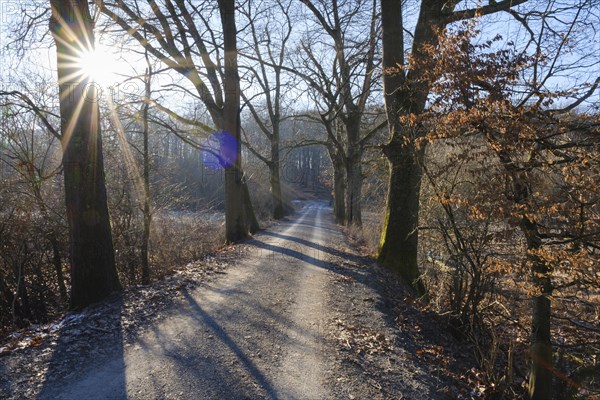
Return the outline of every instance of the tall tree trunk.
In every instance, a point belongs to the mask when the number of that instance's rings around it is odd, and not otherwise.
[[[248,235],[248,231],[244,219],[241,179],[239,175],[239,171],[234,167],[230,167],[225,170],[225,191],[226,199],[225,203],[226,225],[226,239],[228,243],[236,242],[242,239]]]
[[[232,243],[248,236],[249,232],[258,230],[258,224],[252,206],[248,188],[243,176],[241,158],[240,93],[240,85],[237,58],[237,31],[235,17],[235,0],[218,0],[223,30],[224,50],[224,71],[223,87],[224,91],[223,124],[222,128],[233,136],[237,144],[236,149],[236,156],[233,164],[227,167],[225,171],[226,219],[226,240]]]
[[[246,227],[247,231],[251,234],[258,232],[260,230],[260,226],[252,205],[250,193],[245,177],[243,177],[242,180],[243,205],[244,209],[244,216],[246,223]]]
[[[348,140],[345,160],[346,164],[347,183],[346,194],[346,224],[351,225],[362,226],[361,204],[362,192],[362,154],[363,150],[360,141],[360,127],[362,116],[357,107],[353,105],[351,101],[347,101],[348,117],[344,124]],[[351,99],[351,92],[345,94]],[[350,73],[346,72],[348,78]]]
[[[70,231],[71,289],[71,308],[80,308],[102,299],[114,291],[121,289],[116,270],[107,201],[102,151],[98,94],[96,88],[82,72],[73,60],[77,60],[83,51],[91,51],[94,43],[93,24],[86,0],[73,0],[69,1],[51,0],[52,14],[50,29],[57,46],[58,76],[59,86],[64,174],[67,214]]]
[[[279,158],[272,158],[273,161],[269,164],[270,176],[271,191],[273,206],[273,218],[277,220],[281,219],[285,216],[286,212],[282,196],[282,192],[280,176],[280,163]]]
[[[422,79],[423,71],[417,68],[408,71],[398,70],[398,66],[405,66],[404,51],[402,2],[395,0],[381,0],[383,62],[382,61],[384,92],[390,142],[384,149],[389,162],[390,173],[385,222],[379,251],[378,260],[381,264],[397,272],[412,285],[420,294],[424,294],[424,287],[419,277],[417,258],[418,252],[418,223],[420,190],[422,174],[421,167],[424,151],[415,142],[420,133],[411,127],[402,125],[399,120],[402,116],[422,113],[425,108],[430,86],[426,80]],[[423,46],[427,44],[435,46],[438,42],[437,31],[442,29],[448,21],[446,16],[452,12],[457,2],[444,0],[423,0],[415,29],[411,53],[414,58],[424,57]]]
[[[280,144],[279,121],[276,117],[277,124],[273,126],[271,141],[271,160],[269,164],[270,177],[271,193],[272,196],[273,218],[277,220],[282,219],[287,213],[287,208],[284,203],[282,195],[281,176]]]
[[[313,190],[316,194],[320,191],[321,187],[320,177],[321,169],[321,161],[322,161],[321,157],[321,152],[316,149],[313,153],[313,161],[312,165],[313,169]]]
[[[417,290],[418,294],[424,294],[424,288],[419,278],[420,275],[417,262],[418,246],[418,230],[419,194],[422,174],[418,157],[413,140],[403,140],[404,132],[399,120],[400,116],[407,112],[404,108],[407,100],[404,91],[406,77],[402,71],[384,73],[383,80],[390,142],[383,150],[388,159],[390,172],[385,218],[377,261],[387,268],[397,273]],[[402,13],[401,2],[394,0],[381,0],[383,39],[383,59],[382,66],[384,70],[397,68],[398,65],[404,65],[404,55]]]

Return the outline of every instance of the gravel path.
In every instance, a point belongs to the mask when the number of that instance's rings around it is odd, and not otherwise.
[[[228,265],[208,279],[193,275],[164,284],[143,304],[136,306],[136,315],[124,318],[129,302],[127,295],[75,317],[58,331],[48,334],[47,343],[0,358],[0,398],[74,399],[300,399],[445,398],[438,389],[449,386],[432,377],[427,368],[413,361],[410,351],[399,347],[398,331],[385,313],[379,289],[368,265],[345,248],[343,235],[332,220],[330,208],[324,202],[310,202],[293,217],[237,246],[227,255]],[[158,316],[138,315],[146,308]],[[141,295],[133,293],[128,298],[139,299]]]

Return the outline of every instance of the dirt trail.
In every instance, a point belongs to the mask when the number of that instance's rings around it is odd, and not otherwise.
[[[146,328],[136,341],[123,349],[117,349],[110,359],[97,366],[92,359],[67,381],[48,381],[42,391],[41,399],[174,398],[261,398],[310,399],[330,398],[326,366],[327,345],[323,336],[324,318],[328,314],[326,294],[329,276],[319,253],[323,203],[314,202],[307,205],[293,222],[283,223],[274,230],[258,236],[239,247],[241,262],[220,279],[184,294],[185,302],[171,311],[171,315],[157,324]]]
[[[328,276],[323,268],[318,265],[319,257],[318,250],[313,247],[304,246],[302,253],[318,261],[314,263],[304,262],[301,266],[302,270],[298,282],[295,303],[291,310],[292,319],[297,326],[298,331],[303,333],[287,344],[287,352],[278,375],[282,388],[280,392],[284,398],[307,398],[316,399],[330,397],[323,379],[325,375],[324,366],[327,362],[323,358],[323,351],[326,346],[319,337],[325,325],[324,317],[328,315],[329,311],[326,306],[327,281]],[[313,211],[309,208],[303,219],[312,218],[314,224],[313,233],[311,239],[313,244],[322,247],[320,227],[322,210],[320,207]],[[278,246],[284,247],[287,241],[279,238]],[[294,332],[292,328],[288,332],[288,337],[293,337]]]

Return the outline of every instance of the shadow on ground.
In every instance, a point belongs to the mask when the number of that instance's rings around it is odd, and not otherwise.
[[[125,365],[123,355],[123,340],[121,322],[121,312],[123,304],[123,298],[119,296],[110,302],[108,310],[105,303],[95,312],[93,308],[88,310],[83,314],[73,314],[64,320],[46,374],[43,386],[39,395],[39,399],[55,400],[60,399],[84,399],[88,400],[101,399],[122,399],[127,397],[125,373]],[[85,375],[92,365],[96,366],[93,375]]]

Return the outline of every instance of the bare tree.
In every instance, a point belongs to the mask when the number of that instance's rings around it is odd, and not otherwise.
[[[281,219],[290,211],[291,206],[285,203],[282,196],[281,173],[281,124],[283,120],[283,98],[286,87],[283,67],[287,64],[287,48],[293,29],[290,13],[293,1],[265,3],[255,10],[254,2],[248,1],[239,13],[245,18],[249,26],[247,50],[242,50],[242,55],[253,64],[247,63],[242,67],[247,71],[245,78],[252,87],[248,87],[249,91],[258,88],[258,93],[251,95],[242,94],[244,105],[248,108],[260,131],[267,139],[270,145],[269,156],[264,156],[248,139],[244,143],[252,153],[268,167],[270,176],[271,193],[274,219]],[[260,99],[264,104],[264,108],[257,104]]]
[[[386,125],[381,123],[373,129],[372,121],[366,121],[365,112],[373,95],[379,63],[377,55],[380,43],[378,11],[377,2],[369,0],[320,2],[302,1],[314,17],[320,30],[304,38],[301,43],[302,64],[299,70],[301,76],[314,93],[316,104],[320,108],[321,119],[327,130],[329,143],[328,148],[336,174],[336,197],[343,195],[345,206],[342,210],[340,199],[336,199],[336,212],[347,224],[362,225],[361,207],[363,176],[362,167],[365,148],[376,132]],[[329,42],[323,46],[322,36],[326,37]],[[331,60],[322,55],[328,53],[332,54]]]
[[[141,249],[141,258],[142,280],[142,284],[148,284],[150,280],[149,249],[150,234],[152,219],[150,183],[150,150],[149,146],[150,126],[149,122],[150,100],[152,97],[152,87],[153,67],[147,51],[144,52],[145,59],[147,67],[145,73],[144,79],[145,87],[145,98],[142,106],[143,142],[142,156],[143,156],[143,201],[142,209],[143,217],[143,231]]]
[[[181,0],[167,0],[161,7],[154,1],[149,1],[145,9],[136,0],[125,2],[109,3],[102,1],[96,2],[100,10],[133,38],[152,55],[171,69],[179,73],[192,84],[196,94],[186,90],[188,94],[203,102],[217,130],[225,131],[235,139],[235,149],[223,149],[227,152],[235,152],[225,157],[234,161],[225,165],[226,212],[227,240],[231,242],[237,241],[259,228],[250,200],[250,196],[241,166],[240,93],[240,87],[237,60],[237,31],[235,18],[235,3],[228,1],[219,1],[217,7],[204,3],[198,4],[194,2]],[[216,32],[209,15],[215,11],[220,14],[222,33]],[[144,29],[153,40],[148,40],[139,32]],[[206,125],[197,122],[197,128],[206,130]],[[185,120],[193,125],[196,121]],[[169,111],[165,106],[160,110]]]

